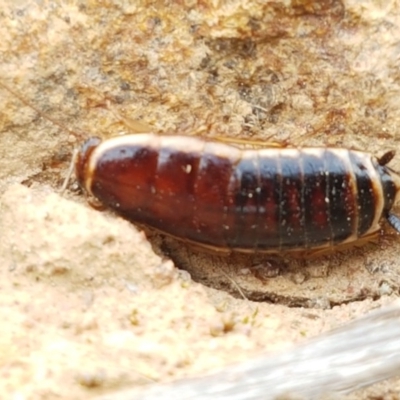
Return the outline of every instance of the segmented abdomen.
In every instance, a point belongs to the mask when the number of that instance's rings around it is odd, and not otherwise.
[[[133,222],[143,223],[173,236],[209,247],[232,249],[245,252],[272,252],[319,248],[356,240],[378,229],[378,223],[383,213],[391,208],[397,191],[385,166],[379,165],[376,159],[367,153],[335,148],[272,148],[257,150],[243,150],[232,146],[191,137],[142,134],[110,139],[99,145],[91,155],[87,176],[86,189],[102,202]]]

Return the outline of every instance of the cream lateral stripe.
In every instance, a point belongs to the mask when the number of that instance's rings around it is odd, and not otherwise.
[[[97,160],[97,158],[95,163],[94,156],[94,154],[97,149],[97,146],[91,154],[90,153],[89,159],[87,159],[85,164],[83,167],[83,177],[86,193],[90,195],[91,196],[93,196],[92,190],[91,190],[94,172],[95,171],[95,167]],[[100,143],[99,147],[102,144]]]
[[[192,153],[201,155],[204,150],[205,145],[206,141],[198,137],[192,136],[177,136],[179,135],[169,136],[165,135],[163,136],[157,136],[160,140],[160,144],[158,149],[164,148],[168,148],[173,149],[177,152]],[[219,144],[223,147],[231,147],[223,144]]]
[[[326,150],[337,150],[337,149],[326,147],[305,147],[300,150],[296,150],[298,151],[298,156],[296,157],[300,157],[300,152],[304,154],[304,155],[317,157],[318,158],[323,158]],[[287,149],[290,150],[292,149]]]
[[[200,158],[204,151],[205,144],[206,142],[200,138],[187,136],[168,136],[166,135],[162,136],[158,136],[159,140],[159,145],[157,149],[157,165],[154,180],[155,178],[155,184],[157,187],[157,182],[159,178],[158,171],[163,167],[163,163],[169,162],[168,158],[163,157],[169,153],[163,153],[163,149],[173,150],[174,154],[181,153],[189,154],[193,154]],[[182,168],[186,169],[188,165],[182,165]]]
[[[144,133],[140,134],[133,134],[114,137],[104,141],[96,148],[95,152],[101,156],[101,154],[113,148],[120,146],[141,146],[151,148],[157,150],[162,146],[174,148],[178,151],[193,152],[197,152],[202,150],[204,146],[204,140],[200,138],[192,136],[166,135],[160,135],[152,133]],[[231,146],[221,144],[221,146],[231,148]]]
[[[369,229],[363,236],[365,236],[372,232],[376,232],[379,228],[379,224],[384,208],[384,196],[385,196],[381,180],[378,174],[377,168],[375,166],[372,157],[360,152],[357,154],[361,157],[365,158],[364,165],[367,167],[368,175],[370,178],[372,185],[373,195],[374,193],[375,206],[374,213],[375,211],[374,219]],[[375,159],[376,165],[379,161]]]
[[[203,140],[204,145],[203,150],[204,154],[212,154],[220,158],[230,160],[234,166],[240,159],[244,158],[247,152],[251,152],[254,158],[254,150],[244,150],[239,148],[235,146],[231,146],[231,145],[218,142],[209,141]]]

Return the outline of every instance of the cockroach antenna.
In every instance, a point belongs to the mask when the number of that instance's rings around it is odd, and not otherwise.
[[[79,150],[76,146],[73,151],[73,152],[70,164],[68,169],[67,174],[64,180],[63,184],[60,189],[60,195],[63,195],[71,179],[71,177],[74,171],[76,162],[78,155]]]

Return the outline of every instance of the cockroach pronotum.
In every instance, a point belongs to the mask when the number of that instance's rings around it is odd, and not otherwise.
[[[214,251],[228,251],[246,253],[317,252],[369,240],[379,232],[381,219],[385,218],[396,231],[400,233],[400,218],[391,213],[392,206],[400,199],[400,175],[387,166],[395,153],[391,151],[378,158],[364,152],[339,148],[281,148],[243,149],[230,145],[195,137],[174,135],[170,136],[147,133],[116,137],[103,141],[92,137],[81,148],[76,161],[76,175],[80,185],[89,194],[130,221],[146,225],[174,237]]]

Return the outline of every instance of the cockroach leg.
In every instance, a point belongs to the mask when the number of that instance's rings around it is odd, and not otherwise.
[[[121,112],[115,110],[115,108],[111,106],[109,101],[107,101],[106,105],[106,109],[111,112],[117,120],[122,121],[123,125],[129,128],[129,130],[133,133],[142,133],[149,132],[153,130],[153,127],[146,123],[142,121],[129,118],[121,114]]]
[[[103,211],[107,209],[107,207],[96,198],[93,196],[87,195],[86,198],[86,200],[90,206],[91,207],[94,209],[99,211]]]
[[[248,139],[232,138],[224,137],[216,136],[218,137],[213,137],[213,139],[219,142],[227,143],[235,145],[244,146],[252,146],[255,148],[281,148],[286,147],[286,143],[284,142],[273,142],[260,140]]]
[[[379,158],[378,159],[378,164],[382,166],[384,166],[388,164],[394,157],[396,152],[393,150],[391,150],[385,153]]]
[[[314,131],[303,134],[295,136],[291,135],[290,140],[290,146],[294,146],[299,147],[303,146],[304,143],[315,136],[319,132]]]
[[[282,268],[283,260],[279,263],[275,260],[268,259],[260,263],[256,263],[249,268],[252,274],[259,280],[264,282],[271,278],[278,277],[281,272]]]

